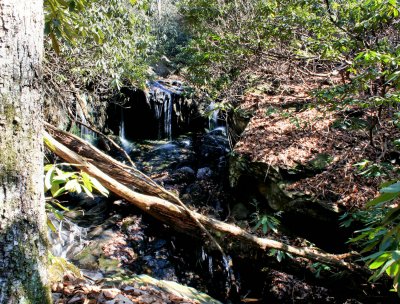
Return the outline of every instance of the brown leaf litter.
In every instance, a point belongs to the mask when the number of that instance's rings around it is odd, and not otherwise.
[[[352,106],[340,111],[331,111],[328,105],[319,104],[308,92],[321,86],[325,79],[318,77],[311,77],[305,82],[288,80],[282,85],[285,89],[276,95],[258,94],[250,93],[246,95],[240,107],[244,111],[252,113],[252,117],[235,148],[235,152],[249,157],[251,162],[260,162],[285,170],[290,170],[307,167],[313,159],[322,154],[330,156],[331,161],[327,167],[311,176],[301,178],[291,184],[287,190],[294,191],[299,191],[323,200],[334,201],[347,208],[361,206],[377,194],[378,185],[382,182],[383,177],[367,178],[361,176],[354,165],[365,159],[380,163],[389,157],[387,152],[392,140],[400,137],[399,129],[395,128],[388,117],[383,117],[378,128],[374,130],[373,142],[375,147],[371,146],[368,128],[368,118],[377,114],[370,110],[365,110]],[[339,124],[349,124],[353,120],[352,113],[356,113],[358,120],[365,124],[362,128],[343,128]]]

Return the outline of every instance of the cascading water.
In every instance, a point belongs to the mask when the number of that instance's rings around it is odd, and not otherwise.
[[[81,138],[89,142],[92,142],[95,137],[95,133],[91,131],[91,130],[86,127],[82,125],[81,126]],[[87,121],[85,117],[83,116],[79,119],[85,124],[87,124]]]
[[[125,124],[124,113],[122,109],[121,112],[121,118],[119,131],[119,135],[122,146],[125,151],[129,153],[131,150],[132,149],[131,144],[126,138],[125,128]]]
[[[163,138],[172,139],[172,123],[174,103],[177,96],[178,96],[182,93],[180,86],[172,88],[167,87],[163,84],[159,82],[152,82],[148,84],[150,88],[149,97],[150,102],[154,111],[154,115],[159,124],[158,132],[158,136],[160,139]]]
[[[209,113],[208,117],[209,123],[209,128],[208,126],[209,131],[211,131],[218,127],[218,120],[219,110],[216,106],[215,102],[213,100],[208,107],[207,110],[208,114]]]
[[[171,139],[172,135],[172,111],[173,105],[172,98],[171,94],[167,94],[165,99],[164,106],[164,133],[168,139]]]
[[[57,231],[53,231],[49,230],[49,238],[51,246],[51,251],[54,256],[65,258],[70,258],[74,256],[83,249],[86,243],[85,240],[88,230],[87,228],[80,227],[79,225],[64,217],[62,220],[59,219],[51,213],[49,213],[48,216],[51,221],[54,225]]]
[[[220,111],[217,105],[213,100],[208,107],[207,110],[208,114],[208,120],[209,124],[208,128],[209,132],[219,132],[223,134],[224,135],[226,135],[226,127],[223,125],[221,125],[219,119]]]

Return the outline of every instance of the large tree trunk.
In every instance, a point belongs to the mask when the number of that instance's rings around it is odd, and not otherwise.
[[[50,303],[50,294],[46,279],[46,263],[47,259],[45,213],[43,191],[43,172],[41,106],[41,87],[39,78],[43,48],[43,0],[0,0],[0,303]]]

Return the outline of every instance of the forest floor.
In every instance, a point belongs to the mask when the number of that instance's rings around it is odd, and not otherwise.
[[[329,77],[307,76],[307,78],[286,79],[272,82],[268,87],[264,84],[255,88],[246,95],[240,106],[241,110],[251,115],[250,121],[234,149],[239,154],[248,156],[251,162],[262,162],[274,168],[294,171],[313,167],[315,174],[309,174],[291,184],[288,190],[301,192],[326,201],[334,201],[345,209],[360,208],[369,200],[377,195],[378,186],[384,180],[390,180],[396,173],[395,167],[399,162],[399,154],[391,142],[400,136],[399,128],[395,127],[393,113],[384,110],[376,125],[372,125],[373,117],[377,115],[376,111],[363,109],[352,105],[334,107],[330,104],[317,102],[310,92],[328,85],[341,83],[340,77]]]

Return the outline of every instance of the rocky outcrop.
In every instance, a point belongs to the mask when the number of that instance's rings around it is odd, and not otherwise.
[[[148,82],[148,90],[144,91],[137,89],[125,88],[121,89],[122,97],[110,106],[108,110],[108,114],[107,127],[115,134],[119,134],[121,137],[132,140],[139,139],[169,139],[183,133],[205,127],[204,126],[205,121],[199,113],[199,104],[186,94],[184,85],[179,80],[160,80]]]
[[[317,220],[331,221],[334,217],[335,221],[340,208],[334,202],[318,199],[312,195],[299,191],[289,190],[295,177],[293,172],[262,162],[252,161],[248,158],[236,153],[230,157],[230,181],[231,187],[236,187],[241,188],[243,184],[252,184],[259,197],[264,198],[265,204],[267,204],[271,211],[275,212],[280,211],[295,213],[300,217],[308,217]],[[306,176],[308,172],[299,170],[297,174],[298,179],[302,175]]]

